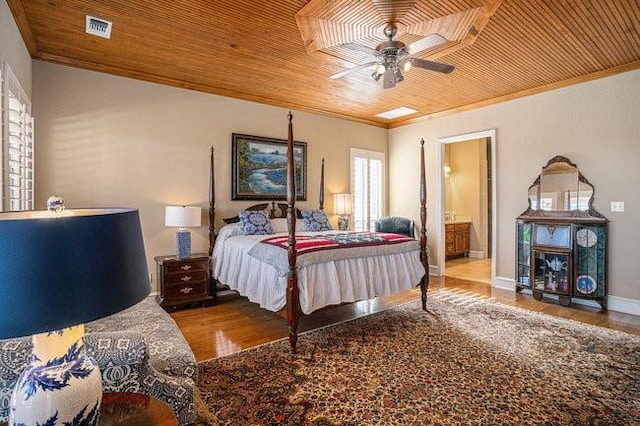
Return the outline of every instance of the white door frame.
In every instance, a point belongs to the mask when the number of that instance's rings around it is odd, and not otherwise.
[[[492,183],[491,187],[492,195],[492,212],[490,220],[492,224],[491,247],[491,281],[493,287],[496,275],[497,238],[496,233],[497,228],[496,224],[497,212],[497,178],[496,155],[496,129],[482,131],[447,137],[439,138],[439,149],[436,150],[437,156],[437,163],[439,166],[439,173],[437,174],[436,215],[437,236],[438,270],[438,275],[441,276],[445,274],[445,230],[444,207],[444,185],[445,145],[449,143],[461,142],[471,140],[483,138],[489,138],[491,143],[491,175]]]

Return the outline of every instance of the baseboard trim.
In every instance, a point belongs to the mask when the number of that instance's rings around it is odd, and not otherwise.
[[[609,310],[640,316],[640,300],[633,299],[616,296],[607,296],[607,306]]]
[[[429,265],[429,275],[432,276],[439,276],[441,275],[441,271],[439,266],[435,265]]]
[[[482,251],[470,251],[468,252],[468,256],[469,258],[480,259],[484,259],[485,257],[484,252]]]
[[[516,286],[515,285],[515,281],[512,279],[504,277],[494,277],[492,280],[492,287],[494,287],[507,290],[515,291]]]

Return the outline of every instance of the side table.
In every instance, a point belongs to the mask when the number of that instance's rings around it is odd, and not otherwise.
[[[210,284],[210,257],[206,254],[194,254],[188,258],[178,258],[175,256],[158,256],[154,258],[157,265],[157,276],[161,294],[160,299],[160,303],[163,308],[174,308],[181,305],[200,302],[204,303],[211,302],[215,302],[214,297],[211,293]]]
[[[116,392],[112,393],[104,393],[103,396],[100,411],[99,426],[178,426],[178,421],[170,407],[168,405],[156,398],[142,394],[130,392]],[[8,422],[0,422],[0,426],[7,426]]]
[[[105,393],[101,402],[99,426],[178,426],[177,420],[172,410],[168,405],[156,398],[142,394],[130,392],[116,392],[112,393]]]

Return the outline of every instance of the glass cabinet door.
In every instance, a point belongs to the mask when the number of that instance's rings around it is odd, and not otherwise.
[[[574,288],[574,296],[578,297],[595,298],[604,298],[606,285],[605,280],[605,260],[606,238],[606,230],[604,226],[600,225],[581,225],[576,226],[575,242],[576,264],[576,270]]]
[[[570,295],[570,278],[571,258],[569,253],[534,250],[534,290],[550,293],[566,295]]]
[[[530,271],[531,248],[531,224],[529,223],[518,221],[516,233],[517,239],[517,260],[516,281],[519,286],[523,288],[530,288],[530,277],[531,269]]]

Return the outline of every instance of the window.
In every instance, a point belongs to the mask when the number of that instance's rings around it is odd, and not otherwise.
[[[0,178],[0,211],[34,210],[34,121],[31,115],[31,103],[7,63],[4,68],[4,73],[0,73],[0,86],[2,94],[2,148],[0,152],[2,171]]]
[[[357,231],[374,231],[375,227],[375,221],[382,216],[384,203],[383,197],[384,191],[384,176],[385,158],[383,153],[352,148],[351,151],[351,190],[353,195],[354,229]]]

